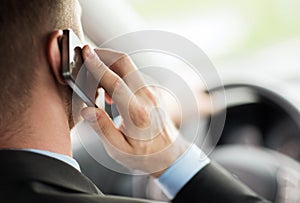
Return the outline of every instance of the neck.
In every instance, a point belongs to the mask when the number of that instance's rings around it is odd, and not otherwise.
[[[30,106],[26,111],[26,117],[23,122],[27,123],[23,126],[15,126],[19,128],[15,134],[9,136],[5,141],[0,142],[0,148],[5,148],[22,149],[27,148],[45,150],[69,156],[72,156],[70,133],[67,115],[62,100],[57,96],[53,96],[51,90],[45,92],[45,90],[36,90],[33,95],[32,102]]]

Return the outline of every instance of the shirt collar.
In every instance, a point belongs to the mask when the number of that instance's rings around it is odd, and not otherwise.
[[[71,157],[64,155],[48,151],[44,150],[32,149],[22,149],[23,151],[27,151],[39,154],[50,157],[57,159],[66,163],[73,167],[79,171],[81,171],[80,168],[80,167],[77,161]]]

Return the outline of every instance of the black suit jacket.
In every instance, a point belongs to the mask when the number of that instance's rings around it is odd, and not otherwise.
[[[122,203],[129,202],[138,202],[145,203],[154,201],[114,196],[109,196],[103,195],[97,187],[87,178],[81,173],[67,164],[53,158],[30,152],[9,150],[0,150],[0,203],[9,203],[20,202],[29,203],[33,202],[42,203],[102,203],[118,202]],[[246,187],[235,179],[225,171],[215,164],[209,164],[194,177],[178,194],[173,201],[177,203],[210,202],[242,202],[265,202],[257,196]]]

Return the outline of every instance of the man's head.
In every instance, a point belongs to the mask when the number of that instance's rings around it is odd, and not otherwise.
[[[69,104],[67,99],[70,95],[69,89],[59,82],[60,57],[58,45],[58,40],[61,33],[55,30],[71,28],[78,36],[82,38],[82,29],[80,21],[80,7],[77,0],[32,0],[28,1],[12,0],[2,0],[0,8],[0,37],[1,41],[0,48],[0,113],[0,134],[14,134],[16,129],[16,122],[19,127],[23,125],[26,118],[26,111],[30,106],[32,102],[32,95],[34,90],[37,85],[41,85],[40,76],[48,71],[57,87],[57,90],[61,96],[66,108]]]

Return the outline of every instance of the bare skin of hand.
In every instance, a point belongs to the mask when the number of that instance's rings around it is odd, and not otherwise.
[[[111,157],[129,169],[138,169],[157,177],[163,173],[171,164],[181,156],[190,144],[184,140],[182,136],[176,128],[170,116],[161,108],[159,95],[154,87],[145,83],[141,75],[132,60],[126,54],[111,50],[105,49],[98,49],[92,50],[89,46],[85,46],[82,51],[86,67],[96,80],[99,81],[99,86],[105,90],[109,97],[116,105],[123,120],[121,126],[117,128],[103,109],[88,107],[82,110],[82,116],[98,134],[102,141],[106,150]]]

